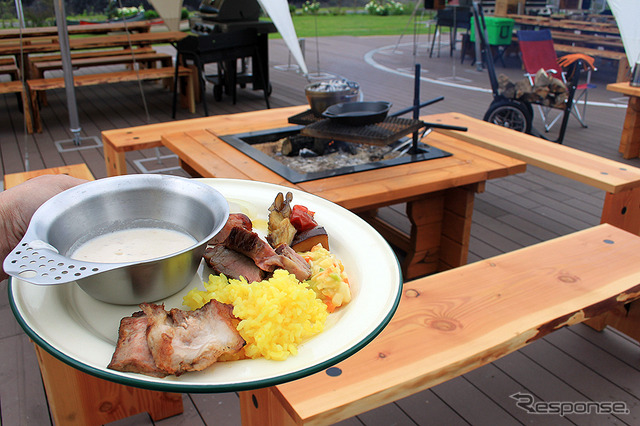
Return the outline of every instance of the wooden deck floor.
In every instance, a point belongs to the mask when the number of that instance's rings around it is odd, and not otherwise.
[[[640,347],[637,342],[609,328],[600,334],[581,324],[555,333],[493,363],[431,389],[345,421],[344,425],[569,424],[640,424]],[[425,109],[423,113],[457,111],[481,119],[492,99],[486,71],[478,71],[468,60],[461,65],[458,51],[451,59],[444,45],[439,57],[429,58],[425,36],[419,37],[415,46],[411,34],[402,37],[337,37],[306,41],[305,52],[311,74],[332,73],[359,82],[366,100],[389,100],[397,111],[413,102],[413,64],[417,60],[422,66],[422,101],[443,95],[446,99]],[[81,150],[64,141],[70,138],[64,91],[51,91],[42,113],[44,133],[26,137],[15,95],[0,98],[0,170],[3,174],[85,161],[97,178],[106,176],[102,148],[94,146],[103,130],[171,120],[171,95],[156,84],[143,83],[148,116],[136,83],[77,89],[83,140]],[[604,193],[589,187],[530,166],[527,173],[489,182],[485,192],[476,196],[470,253],[471,262],[598,224]],[[14,319],[8,305],[6,283],[0,286],[0,398],[0,410],[2,425],[45,425],[51,423],[33,349]],[[639,167],[640,160],[623,160],[617,150],[627,100],[603,89],[615,77],[612,65],[603,63],[593,79],[598,88],[591,94],[588,114],[589,128],[584,129],[571,119],[564,144]],[[148,424],[164,425],[240,424],[239,405],[236,394],[184,395],[185,414],[153,423],[145,413],[113,423],[121,425]],[[544,401],[624,401],[630,413],[622,416],[573,414],[564,416],[527,414],[510,395],[520,392]],[[270,41],[271,107],[305,104],[303,88],[307,81],[294,71],[283,70],[290,60],[282,41]],[[128,153],[129,172],[160,171],[185,175],[169,151],[163,149]],[[221,102],[215,102],[208,86],[207,101],[212,115],[266,108],[260,92],[239,89],[236,106],[226,95]],[[515,80],[523,77],[514,57],[507,59],[508,68],[497,68]],[[384,212],[400,224],[405,219],[400,206]],[[178,120],[194,117],[184,110],[179,110]]]

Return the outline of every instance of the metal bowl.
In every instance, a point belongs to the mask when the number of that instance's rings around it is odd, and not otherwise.
[[[310,84],[305,87],[305,94],[309,103],[311,111],[319,118],[325,110],[330,106],[338,103],[353,102],[358,100],[360,93],[359,86],[356,82],[343,80],[328,80],[330,81],[318,82]]]
[[[151,174],[142,174],[106,178],[82,184],[57,195],[42,205],[34,214],[24,238],[5,260],[4,269],[10,275],[34,284],[45,285],[59,284],[75,281],[86,293],[102,301],[115,304],[135,304],[163,299],[183,289],[195,275],[207,243],[226,223],[229,213],[228,202],[218,191],[203,183],[180,177]],[[177,252],[149,260],[119,263],[86,262],[68,257],[79,245],[100,235],[121,230],[150,227],[172,229],[192,236],[198,243]]]

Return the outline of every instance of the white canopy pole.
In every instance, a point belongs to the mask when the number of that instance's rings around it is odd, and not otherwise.
[[[22,2],[21,0],[15,0],[15,4],[17,13],[18,21],[20,28],[24,28],[25,26],[24,16]]]
[[[170,31],[179,31],[180,21],[182,10],[183,0],[149,0],[150,2],[161,17]]]
[[[304,57],[298,41],[296,32],[292,22],[288,4],[286,0],[258,0],[263,9],[272,20],[299,66],[304,75],[308,75],[308,71]]]
[[[66,22],[66,14],[63,0],[54,0],[54,4],[62,64],[70,123],[70,131],[72,132],[75,145],[80,145],[80,129],[75,91],[70,52],[69,40]]]
[[[609,5],[618,25],[625,50],[631,68],[640,62],[640,25],[638,25],[638,19],[640,16],[640,1],[636,0],[608,0]]]

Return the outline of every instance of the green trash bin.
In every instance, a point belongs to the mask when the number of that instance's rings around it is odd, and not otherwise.
[[[487,30],[487,37],[489,45],[509,45],[511,44],[513,28],[515,23],[514,19],[508,18],[487,16],[489,17],[485,17],[485,22]],[[470,36],[470,40],[475,43],[475,19],[471,19]]]

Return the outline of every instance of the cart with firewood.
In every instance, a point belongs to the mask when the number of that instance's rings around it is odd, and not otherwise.
[[[478,2],[473,2],[473,14],[479,34],[479,40],[483,59],[487,69],[493,94],[493,99],[483,118],[486,121],[546,139],[551,140],[535,129],[533,125],[534,112],[532,105],[538,104],[547,107],[563,110],[561,118],[561,124],[558,136],[553,142],[562,143],[571,111],[574,104],[574,96],[583,66],[581,58],[571,64],[572,74],[570,80],[566,83],[541,69],[536,73],[533,85],[527,77],[514,83],[504,75],[496,76],[494,63],[487,37],[487,29],[484,19],[484,15]]]

